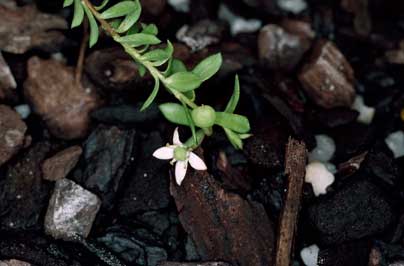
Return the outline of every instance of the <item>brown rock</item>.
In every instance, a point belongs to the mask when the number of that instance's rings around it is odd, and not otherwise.
[[[202,263],[182,262],[162,262],[157,265],[159,266],[231,266],[233,265],[223,262],[206,262]]]
[[[18,260],[12,259],[10,260],[4,261],[0,261],[0,266],[31,266],[31,264],[26,262],[25,262]]]
[[[79,146],[73,146],[62,151],[58,153],[52,157],[46,160],[45,161],[42,166],[43,178],[47,180],[54,181],[65,178],[68,174],[76,165],[82,152],[82,148]]]
[[[24,146],[24,140],[27,127],[20,117],[19,114],[9,107],[4,105],[0,105],[0,166],[10,159],[14,155]]]
[[[134,86],[137,88],[144,83],[144,78],[148,77],[147,73],[143,79],[139,74],[138,67],[131,57],[120,48],[108,48],[106,49],[98,50],[91,53],[87,58],[85,64],[85,70],[88,75],[96,84],[96,85],[108,90],[129,90],[133,91]]]
[[[74,78],[73,69],[55,60],[43,60],[33,56],[28,62],[28,78],[24,85],[24,93],[28,101],[31,102],[34,110],[44,120],[52,134],[57,137],[65,139],[72,139],[84,137],[88,131],[90,120],[89,113],[101,105],[101,101],[94,89],[86,80],[81,84],[77,84]]]
[[[300,20],[289,19],[285,19],[280,24],[283,29],[289,33],[292,34],[296,35],[302,38],[310,40],[314,39],[316,34],[311,27],[311,24],[307,22]]]
[[[18,8],[8,8],[5,6],[0,5],[0,50],[3,50],[7,52],[20,54],[25,52],[32,48],[38,48],[49,51],[55,50],[65,40],[64,35],[60,32],[55,31],[55,29],[67,29],[68,27],[66,21],[61,17],[42,13],[38,11],[34,5],[28,5]]]
[[[315,46],[311,58],[308,63],[306,63],[299,73],[299,79],[307,93],[314,102],[320,106],[328,109],[341,106],[350,107],[353,103],[355,96],[355,91],[353,86],[354,78],[354,73],[352,68],[341,52],[338,49],[332,42],[321,40]]]
[[[188,172],[188,174],[181,187],[177,186],[173,180],[171,183],[171,193],[175,200],[179,214],[179,218],[184,228],[194,241],[198,251],[203,260],[220,260],[227,261],[235,265],[246,266],[264,266],[273,265],[274,234],[272,225],[266,214],[263,206],[255,202],[245,200],[236,194],[225,191],[214,178],[206,172],[198,171]]]
[[[277,69],[292,70],[300,61],[303,55],[310,47],[310,42],[305,39],[293,34],[287,32],[282,28],[273,24],[269,24],[262,28],[258,37],[258,48],[260,61],[266,66],[272,69]]]
[[[0,99],[3,99],[11,95],[14,91],[17,86],[16,82],[12,73],[8,65],[0,52]]]

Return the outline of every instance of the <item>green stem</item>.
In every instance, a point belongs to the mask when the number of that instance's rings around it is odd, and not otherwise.
[[[170,89],[165,82],[165,78],[157,68],[153,66],[149,61],[143,61],[141,55],[137,50],[130,46],[119,42],[118,39],[120,36],[110,25],[108,22],[101,18],[100,14],[95,8],[89,0],[82,0],[82,3],[87,6],[97,20],[101,25],[104,30],[117,42],[121,45],[128,54],[137,62],[141,64],[154,76],[158,77],[160,81],[164,84],[166,89],[177,98],[180,102],[184,103],[190,107],[190,108],[194,109],[198,107],[194,102],[189,99],[182,93],[178,91]]]

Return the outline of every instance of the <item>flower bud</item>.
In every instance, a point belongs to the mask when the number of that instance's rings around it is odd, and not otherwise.
[[[208,128],[214,125],[216,118],[216,114],[215,110],[212,107],[205,105],[204,106],[198,107],[193,110],[191,114],[193,120],[196,126],[200,127],[201,128]]]

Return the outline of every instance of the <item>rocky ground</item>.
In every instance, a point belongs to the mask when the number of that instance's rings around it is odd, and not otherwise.
[[[104,34],[94,49],[87,49],[81,65],[79,55],[87,34],[83,28],[68,30],[73,10],[62,9],[63,1],[2,0],[0,4],[0,266],[116,266],[120,265],[155,266],[316,266],[404,266],[404,47],[404,3],[397,1],[367,0],[143,0],[143,21],[157,23],[162,39],[170,37],[175,47],[175,56],[191,67],[203,57],[221,51],[225,60],[218,75],[198,89],[200,101],[222,109],[231,93],[235,73],[239,74],[241,85],[241,102],[238,112],[250,118],[254,136],[245,142],[244,151],[236,151],[221,132],[206,141],[199,152],[208,165],[209,172],[189,172],[181,187],[174,182],[168,164],[152,157],[152,151],[170,141],[175,126],[164,120],[156,105],[144,112],[138,110],[152,86],[151,76],[141,78],[133,61]],[[163,93],[157,101],[163,102],[171,96]],[[190,134],[183,128],[180,135]]]

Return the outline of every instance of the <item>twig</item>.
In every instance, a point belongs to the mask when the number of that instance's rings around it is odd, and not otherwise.
[[[83,36],[80,48],[79,55],[77,62],[75,75],[75,79],[77,83],[77,84],[81,84],[81,80],[82,76],[84,62],[87,45],[89,38],[88,26],[88,22],[86,19],[83,24]]]
[[[275,266],[291,266],[293,245],[300,207],[302,190],[304,181],[307,156],[307,151],[304,142],[300,142],[290,137],[286,148],[285,163],[285,172],[288,177],[288,181],[287,192],[283,208],[280,219],[276,255],[276,262]]]

